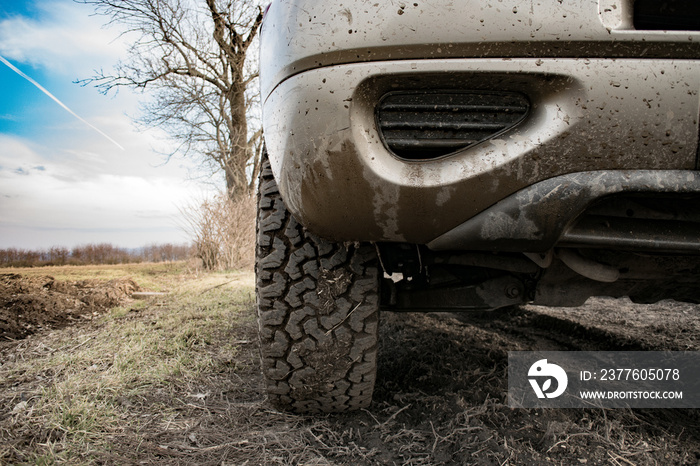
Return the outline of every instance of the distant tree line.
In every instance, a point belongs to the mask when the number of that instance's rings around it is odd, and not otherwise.
[[[156,244],[134,249],[121,248],[105,243],[100,244],[86,244],[69,249],[64,247],[52,247],[47,249],[33,250],[14,248],[0,249],[0,266],[11,267],[24,267],[72,265],[106,265],[147,262],[165,262],[185,260],[193,256],[193,246],[186,244]]]

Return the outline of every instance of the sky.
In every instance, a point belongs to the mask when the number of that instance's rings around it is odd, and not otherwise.
[[[0,248],[42,249],[57,246],[71,247],[91,243],[110,243],[116,246],[132,248],[157,243],[183,243],[189,241],[178,211],[206,197],[212,191],[212,185],[198,181],[195,163],[176,155],[168,161],[166,155],[175,145],[160,130],[137,128],[132,119],[139,115],[139,104],[146,96],[124,89],[104,95],[92,86],[81,86],[74,81],[92,77],[97,69],[111,70],[120,58],[125,58],[126,44],[116,28],[104,28],[105,18],[93,15],[92,7],[67,0],[0,0]]]

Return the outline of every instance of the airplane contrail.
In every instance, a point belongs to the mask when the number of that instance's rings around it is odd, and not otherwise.
[[[63,103],[46,89],[33,79],[24,73],[2,56],[0,54],[0,61],[6,65],[19,75],[31,83],[68,112],[76,118],[94,130],[124,151],[125,150],[122,146],[109,136],[98,128],[81,117],[74,112]]]

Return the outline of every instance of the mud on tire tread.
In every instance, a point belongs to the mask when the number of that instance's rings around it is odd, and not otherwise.
[[[277,408],[297,412],[340,412],[363,408],[370,404],[375,381],[378,325],[378,267],[375,249],[370,245],[345,244],[328,242],[309,233],[291,216],[281,198],[268,161],[264,158],[261,171],[258,199],[256,264],[256,292],[262,364],[269,400]]]

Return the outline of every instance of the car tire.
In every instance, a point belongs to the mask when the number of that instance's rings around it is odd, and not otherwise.
[[[376,376],[379,295],[379,278],[377,253],[373,245],[366,244],[329,242],[310,233],[293,218],[281,197],[267,157],[263,156],[259,179],[256,239],[256,298],[263,373],[269,400],[276,408],[297,413],[350,411],[366,407],[370,404]]]

